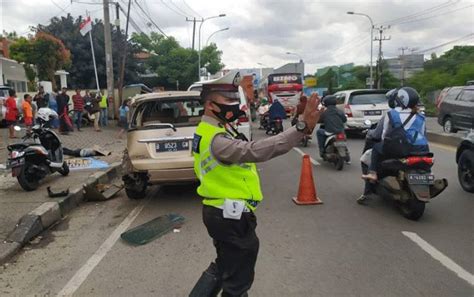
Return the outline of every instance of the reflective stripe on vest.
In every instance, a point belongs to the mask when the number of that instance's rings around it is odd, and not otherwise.
[[[252,163],[226,165],[221,163],[213,157],[210,148],[213,138],[218,134],[225,134],[226,132],[224,128],[217,127],[205,122],[201,122],[196,130],[193,143],[194,167],[195,172],[200,181],[200,185],[197,190],[198,194],[204,198],[203,204],[211,206],[221,206],[224,202],[224,198],[246,200],[248,209],[255,210],[255,202],[261,201],[263,197],[260,186],[260,182],[257,170],[256,165]]]
[[[404,128],[407,134],[407,138],[413,146],[414,145],[419,146],[428,145],[428,142],[426,138],[424,129],[425,119],[424,115],[417,113],[405,126]],[[400,114],[397,110],[393,109],[389,111],[391,116],[394,122],[394,127],[398,127],[403,124],[401,120]]]

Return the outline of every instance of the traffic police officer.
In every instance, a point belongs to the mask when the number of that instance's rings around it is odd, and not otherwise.
[[[293,147],[299,144],[304,135],[311,133],[319,119],[321,112],[318,108],[320,99],[315,93],[308,102],[303,115],[303,121],[299,121],[295,126],[278,135],[257,141],[249,141],[230,125],[241,115],[238,89],[240,77],[238,71],[232,71],[218,79],[204,82],[201,97],[205,109],[201,122],[197,128],[193,141],[194,169],[200,181],[197,192],[203,199],[203,220],[209,234],[212,238],[217,252],[217,258],[202,275],[189,295],[193,297],[217,296],[222,288],[222,296],[246,296],[254,280],[254,270],[259,247],[259,240],[255,232],[257,222],[254,212],[263,198],[257,169],[255,163],[265,161],[288,152]]]

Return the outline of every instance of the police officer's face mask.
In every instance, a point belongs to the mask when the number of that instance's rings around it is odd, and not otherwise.
[[[238,102],[227,104],[216,103],[215,101],[212,101],[212,103],[219,107],[220,111],[219,112],[213,111],[213,112],[219,119],[224,120],[228,122],[232,122],[236,120],[241,116],[245,114],[244,112],[240,110],[240,103]]]

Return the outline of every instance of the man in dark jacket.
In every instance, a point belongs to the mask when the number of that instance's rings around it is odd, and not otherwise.
[[[70,97],[68,96],[66,92],[67,90],[64,86],[61,93],[56,97],[58,108],[58,112],[60,123],[59,131],[63,134],[68,134],[72,129],[69,116],[68,114],[69,110],[69,103]]]
[[[320,156],[323,157],[324,152],[325,148],[324,148],[326,140],[329,134],[336,134],[344,132],[345,125],[347,119],[343,111],[339,110],[336,106],[336,97],[332,95],[329,95],[323,98],[323,105],[326,106],[326,110],[324,112],[321,116],[320,121],[324,126],[324,130],[323,128],[318,129],[317,134]]]

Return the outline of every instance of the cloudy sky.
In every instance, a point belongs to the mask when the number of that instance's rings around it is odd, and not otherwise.
[[[347,11],[363,13],[371,16],[376,27],[392,25],[383,35],[391,40],[383,41],[383,52],[385,57],[393,57],[400,53],[399,48],[406,47],[427,53],[427,58],[431,52],[441,53],[455,45],[474,45],[474,0],[429,1],[397,0],[346,1],[286,0],[132,0],[132,18],[142,31],[157,30],[148,18],[148,16],[168,35],[175,36],[184,47],[191,47],[192,33],[192,22],[186,22],[186,17],[204,18],[222,14],[227,16],[208,20],[202,25],[202,42],[203,46],[211,34],[217,30],[228,27],[231,29],[213,35],[211,41],[216,43],[223,52],[223,62],[230,68],[260,67],[259,63],[269,67],[278,67],[285,63],[299,60],[298,54],[304,61],[306,73],[313,73],[317,68],[353,62],[357,64],[368,64],[370,59],[370,22],[366,17],[358,15],[347,15]],[[27,0],[1,0],[1,19],[0,30],[15,31],[20,34],[28,34],[28,27],[39,23],[46,24],[51,17],[64,15],[70,13],[76,16],[85,14],[86,10],[90,11],[93,18],[103,18],[101,0]],[[127,0],[116,0],[126,9]],[[378,43],[374,43],[374,58],[378,48]],[[115,19],[115,9],[111,9],[111,14]],[[287,55],[287,51],[298,55]],[[122,26],[125,21],[122,14]]]

